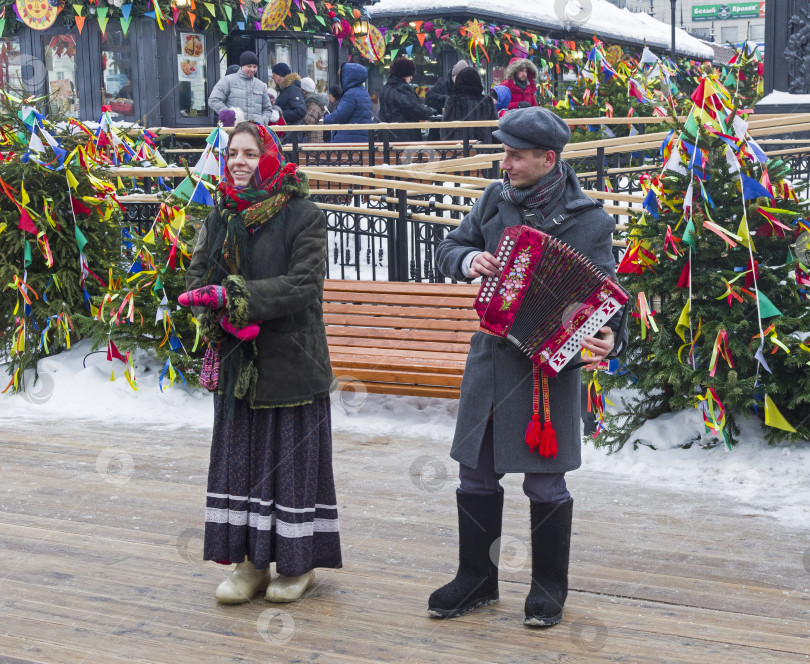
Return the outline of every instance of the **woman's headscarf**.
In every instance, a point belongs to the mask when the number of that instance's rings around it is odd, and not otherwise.
[[[225,174],[219,185],[220,198],[219,207],[225,232],[221,252],[212,252],[207,283],[218,283],[228,274],[242,274],[248,254],[249,231],[254,231],[281,211],[293,196],[307,197],[309,190],[307,177],[299,172],[296,164],[285,162],[280,142],[275,133],[263,126],[256,124],[262,140],[262,155],[247,187],[237,187],[226,164]],[[228,270],[223,269],[227,264]]]

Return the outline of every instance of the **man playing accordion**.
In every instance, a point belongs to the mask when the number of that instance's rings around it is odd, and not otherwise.
[[[523,490],[530,500],[532,559],[532,585],[526,601],[524,624],[534,627],[560,623],[568,589],[568,571],[573,501],[565,483],[565,473],[581,466],[580,399],[580,370],[569,370],[543,381],[546,415],[556,432],[557,450],[555,456],[536,453],[527,445],[527,422],[537,418],[538,384],[532,361],[506,340],[479,331],[473,336],[461,388],[461,398],[451,456],[460,466],[457,500],[459,523],[459,567],[455,579],[429,596],[429,615],[440,618],[456,617],[498,600],[498,561],[502,523],[503,491],[498,481],[507,473],[524,473]],[[435,257],[442,273],[461,281],[498,275],[502,266],[494,255],[505,228],[524,224],[544,232],[571,246],[612,277],[616,277],[611,238],[616,222],[600,205],[583,194],[575,171],[559,157],[570,137],[569,127],[548,109],[534,107],[509,111],[501,119],[493,135],[504,144],[503,180],[489,185],[460,225],[439,244]],[[584,336],[582,343],[596,363],[627,342],[620,313],[609,320],[596,336]]]

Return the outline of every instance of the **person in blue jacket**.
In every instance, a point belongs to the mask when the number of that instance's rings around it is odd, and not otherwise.
[[[368,76],[366,68],[357,63],[346,62],[341,66],[340,75],[343,93],[334,112],[325,114],[323,120],[324,124],[372,124],[372,108],[370,96],[364,85]],[[331,142],[361,142],[366,143],[368,139],[368,130],[338,130],[333,132]]]

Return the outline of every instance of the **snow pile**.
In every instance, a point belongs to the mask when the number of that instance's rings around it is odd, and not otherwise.
[[[665,486],[704,493],[712,500],[734,501],[742,512],[773,516],[794,528],[810,528],[810,508],[805,501],[810,491],[810,443],[772,448],[763,443],[760,423],[753,417],[741,419],[740,443],[730,452],[722,444],[706,450],[703,423],[697,410],[661,416],[639,428],[637,449],[631,444],[611,455],[587,442],[583,448],[583,473],[609,473],[618,481],[628,482],[628,492],[639,486]],[[67,352],[40,361],[40,381],[27,392],[19,395],[0,395],[0,418],[18,424],[28,421],[97,420],[120,425],[158,425],[166,429],[213,427],[213,399],[208,392],[183,386],[180,380],[171,388],[164,378],[162,393],[157,382],[163,363],[143,351],[135,355],[138,392],[133,392],[122,376],[123,363],[107,361],[105,352],[90,354],[90,344],[85,339]],[[338,432],[356,434],[370,441],[369,454],[373,454],[374,438],[417,439],[433,443],[437,457],[449,453],[458,409],[457,400],[391,396],[366,393],[361,384],[352,384],[332,395],[333,429]],[[616,392],[609,397],[616,403],[623,394]],[[0,364],[0,375],[6,376],[6,369]],[[110,381],[113,370],[117,380]]]
[[[372,18],[380,17],[429,18],[449,14],[466,17],[478,17],[482,20],[498,22],[513,21],[517,24],[560,31],[566,30],[589,36],[594,34],[601,39],[614,39],[642,46],[646,39],[646,45],[669,50],[671,43],[671,26],[643,13],[635,13],[617,7],[606,0],[584,0],[563,4],[558,14],[556,7],[562,3],[552,1],[504,4],[496,8],[487,0],[382,0],[365,8]],[[679,53],[700,58],[711,59],[715,52],[708,46],[679,28],[676,31],[676,45]],[[575,12],[578,3],[582,9]]]

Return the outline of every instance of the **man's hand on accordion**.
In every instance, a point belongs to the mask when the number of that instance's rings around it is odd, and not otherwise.
[[[612,329],[606,325],[600,329],[598,336],[589,336],[587,335],[582,338],[582,346],[589,354],[588,359],[592,361],[586,368],[591,369],[595,368],[598,363],[608,356],[614,347],[615,341]]]
[[[496,276],[501,273],[502,263],[494,256],[488,252],[484,251],[477,254],[473,259],[470,265],[468,274],[469,278],[476,278],[481,276],[488,277]]]

